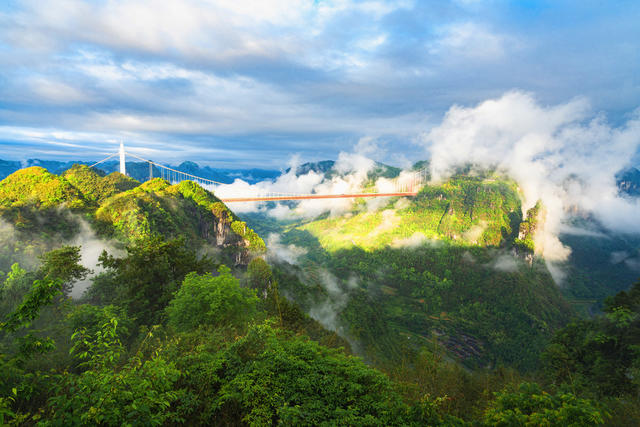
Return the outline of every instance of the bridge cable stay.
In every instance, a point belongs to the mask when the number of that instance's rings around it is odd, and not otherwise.
[[[115,153],[111,155],[87,167],[92,168],[94,168],[93,167],[110,159],[118,155],[119,155],[119,153]]]
[[[161,170],[161,178],[166,179],[171,182],[178,182],[189,179],[194,180],[199,183],[218,185],[224,185],[225,183],[205,178],[200,177],[171,168],[157,163],[128,152],[126,154],[137,159],[148,163],[156,167]]]

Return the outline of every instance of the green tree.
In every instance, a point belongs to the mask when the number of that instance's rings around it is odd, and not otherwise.
[[[267,298],[268,293],[271,289],[274,282],[272,275],[272,271],[270,267],[264,259],[257,257],[250,261],[247,268],[248,282],[251,288],[255,289],[263,299]]]
[[[126,344],[130,340],[132,335],[133,323],[130,318],[126,315],[125,310],[121,307],[110,305],[104,307],[100,307],[87,304],[82,304],[74,307],[67,317],[67,323],[71,330],[75,331],[72,340],[74,342],[71,352],[74,355],[79,367],[86,366],[86,361],[79,355],[88,353],[90,347],[87,341],[99,335],[104,333],[105,325],[115,322],[117,323],[117,338]]]
[[[5,316],[0,323],[0,339],[11,338],[12,344],[16,345],[18,349],[17,353],[8,354],[5,348],[0,347],[0,424],[10,420],[20,424],[28,415],[13,409],[12,406],[18,406],[26,401],[30,400],[31,396],[38,393],[36,383],[38,379],[24,371],[25,363],[36,353],[42,354],[54,350],[55,344],[51,338],[35,335],[28,329],[38,317],[42,308],[52,303],[62,292],[62,280],[35,280],[31,288],[13,312]],[[25,274],[15,266],[12,272],[16,274],[13,279]],[[12,279],[11,273],[8,280]]]
[[[183,239],[177,239],[165,241],[159,236],[154,236],[148,239],[140,240],[135,244],[127,248],[127,256],[120,258],[116,258],[104,252],[99,258],[100,264],[109,270],[99,278],[108,280],[102,282],[98,279],[94,282],[94,286],[99,283],[115,294],[121,295],[124,300],[118,302],[126,307],[129,315],[137,320],[138,324],[148,325],[161,324],[164,320],[164,310],[186,276],[189,272],[205,273],[213,267],[212,261],[207,257],[199,258],[194,251],[186,247]],[[92,291],[101,295],[100,290]]]
[[[217,327],[228,326],[238,327],[248,322],[256,316],[258,299],[254,291],[246,288],[241,288],[238,280],[231,274],[231,270],[223,265],[218,268],[219,275],[214,277],[210,274],[200,275],[191,272],[187,275],[176,295],[167,308],[169,324],[179,331],[187,331],[195,329],[200,325],[208,325]]]
[[[570,393],[560,393],[553,395],[541,390],[540,386],[534,383],[521,383],[517,390],[510,390],[506,389],[496,394],[496,398],[485,412],[483,421],[486,425],[495,426],[556,426],[560,427],[573,426],[598,426],[604,424],[605,416],[597,407],[595,403],[589,400],[581,399]]]
[[[589,320],[575,321],[556,333],[542,357],[549,379],[558,384],[567,383],[580,391],[594,392],[600,396],[609,396],[636,395],[640,389],[640,328],[640,281],[627,292],[622,292],[606,301],[603,315]]]
[[[42,265],[40,269],[40,274],[51,279],[60,279],[63,283],[62,289],[65,294],[69,294],[73,288],[73,284],[78,281],[84,280],[91,271],[80,264],[81,259],[80,246],[64,246],[48,252],[41,257]]]
[[[166,360],[162,355],[161,348],[156,348],[151,358],[144,358],[141,350],[124,364],[121,363],[124,349],[117,333],[118,322],[113,318],[92,335],[83,329],[75,332],[73,338],[76,343],[74,349],[90,368],[79,375],[63,374],[58,376],[58,383],[45,409],[45,419],[40,422],[41,425],[123,425],[139,426],[171,424],[181,421],[172,407],[173,403],[180,400],[182,395],[175,385],[181,375],[174,363]]]
[[[267,323],[250,327],[247,335],[237,340],[225,350],[219,352],[212,357],[189,357],[191,371],[203,374],[186,379],[186,386],[210,397],[200,402],[201,407],[194,411],[198,418],[194,423],[237,425],[242,424],[255,425],[400,425],[409,423],[408,408],[394,389],[392,382],[383,374],[367,366],[357,358],[347,356],[339,350],[329,349],[303,337],[287,335]]]

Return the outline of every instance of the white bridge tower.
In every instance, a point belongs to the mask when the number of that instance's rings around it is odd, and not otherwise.
[[[126,175],[126,171],[125,152],[123,142],[121,141],[119,150],[120,166],[120,172],[124,175]]]

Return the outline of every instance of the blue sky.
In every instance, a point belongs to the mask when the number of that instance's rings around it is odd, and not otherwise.
[[[603,116],[613,127],[622,126],[640,105],[640,1],[452,1],[252,0],[248,1],[162,0],[47,0],[4,1],[0,6],[0,158],[96,159],[115,150],[121,137],[132,151],[163,161],[191,160],[221,167],[284,167],[292,154],[309,161],[336,157],[338,153],[366,145],[375,159],[399,165],[428,156],[421,137],[440,124],[452,104],[470,107],[514,89],[531,94],[540,105],[559,105],[579,99],[597,116]]]

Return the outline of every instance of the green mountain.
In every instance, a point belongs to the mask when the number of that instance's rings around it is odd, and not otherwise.
[[[531,241],[536,213],[532,210],[527,218],[522,218],[520,197],[516,182],[492,172],[480,174],[459,173],[440,185],[425,186],[415,198],[391,198],[383,206],[369,207],[366,202],[357,202],[351,211],[335,217],[325,217],[286,224],[279,230],[283,244],[298,246],[306,251],[296,265],[283,265],[282,290],[316,318],[335,328],[368,358],[382,364],[395,363],[410,349],[437,343],[453,358],[471,366],[509,365],[524,369],[535,369],[538,358],[554,331],[565,324],[575,313],[553,281],[542,260],[533,257],[533,249],[522,242]],[[262,233],[262,216],[246,216],[249,223]],[[262,234],[276,231],[272,221]]]
[[[0,218],[13,227],[18,236],[7,241],[0,255],[3,262],[0,269],[6,269],[17,253],[24,252],[34,256],[59,245],[61,241],[68,241],[81,232],[83,221],[89,223],[94,232],[102,238],[114,238],[122,242],[131,242],[157,234],[169,238],[181,237],[194,247],[208,246],[218,248],[235,264],[247,265],[251,251],[264,252],[264,242],[222,203],[214,195],[191,182],[170,185],[159,178],[142,184],[117,172],[105,176],[85,166],[76,165],[61,175],[55,175],[39,167],[32,167],[16,171],[0,182]]]
[[[52,174],[40,167],[22,169],[10,175],[0,182],[0,202],[3,207],[18,207],[28,205],[32,205],[37,208],[48,208],[64,204],[71,209],[79,209],[87,206],[87,201],[81,191],[76,188],[64,178]]]

